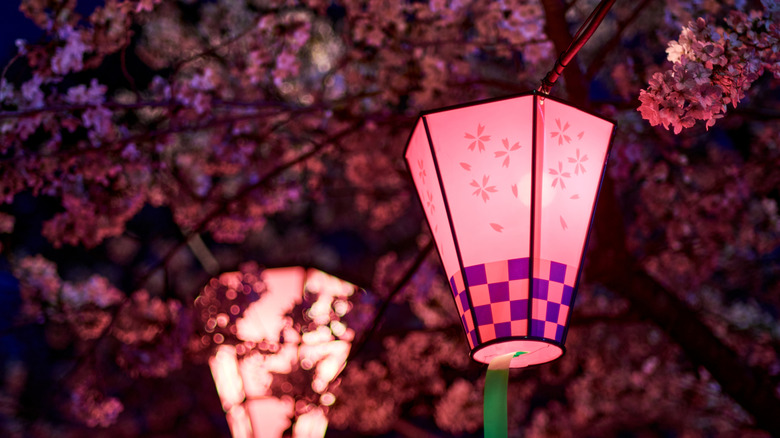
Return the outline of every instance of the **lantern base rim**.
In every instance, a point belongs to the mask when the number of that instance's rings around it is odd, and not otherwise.
[[[512,336],[494,339],[480,344],[471,351],[470,355],[473,360],[483,363],[488,364],[494,357],[510,353],[524,353],[513,358],[510,364],[510,368],[519,368],[546,363],[557,359],[565,354],[565,349],[564,345],[556,341],[541,337],[527,336]]]

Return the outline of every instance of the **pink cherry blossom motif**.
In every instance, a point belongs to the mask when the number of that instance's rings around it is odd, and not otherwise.
[[[471,165],[467,163],[463,162],[459,162],[460,166],[467,171],[470,171],[471,169]]]
[[[509,153],[516,150],[520,149],[519,141],[510,147],[509,142],[507,138],[502,140],[504,149],[506,149],[502,151],[498,151],[494,152],[496,158],[505,157],[502,164],[502,167],[508,167],[510,162],[510,157]]]
[[[560,223],[564,231],[567,230],[568,226],[563,217],[564,216],[560,216]]]
[[[482,135],[486,127],[478,123],[478,127],[476,136],[465,132],[464,138],[474,140],[469,144],[468,149],[472,151],[478,146],[479,153],[486,150],[484,142],[490,141],[491,136],[487,135]]]
[[[497,192],[496,186],[488,186],[489,176],[483,174],[482,184],[480,185],[476,180],[472,180],[470,185],[477,188],[472,194],[475,196],[481,196],[484,202],[490,199],[488,193],[493,193]]]
[[[435,211],[435,207],[433,203],[433,199],[431,191],[427,191],[427,195],[426,206],[431,209],[430,210],[432,216],[433,215]]]
[[[559,160],[558,170],[551,168],[549,170],[549,174],[555,176],[552,183],[552,187],[555,188],[559,183],[561,189],[566,189],[563,177],[564,178],[570,178],[570,172],[563,172],[562,168],[563,164]]]
[[[575,172],[574,170],[575,175],[579,175],[580,171],[584,174],[586,171],[582,163],[588,160],[587,154],[580,155],[580,150],[576,148],[576,157],[568,157],[568,163],[575,163]]]
[[[425,184],[425,177],[427,176],[426,171],[424,168],[424,163],[422,159],[418,159],[418,165],[419,169],[418,174],[421,179],[422,183]]]
[[[490,223],[490,225],[494,230],[498,232],[502,232],[502,231],[504,227],[499,224],[495,223]]]
[[[555,120],[559,130],[555,132],[551,132],[551,138],[558,138],[558,145],[562,145],[565,140],[567,144],[570,143],[571,139],[565,132],[570,126],[568,122],[561,126],[561,120],[556,118]]]

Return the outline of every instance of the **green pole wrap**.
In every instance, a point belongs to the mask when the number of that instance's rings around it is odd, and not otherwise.
[[[508,377],[510,365],[513,358],[526,353],[527,352],[515,352],[494,357],[490,362],[487,372],[485,382],[483,408],[484,433],[485,438],[507,438],[508,434],[507,405],[507,397]]]

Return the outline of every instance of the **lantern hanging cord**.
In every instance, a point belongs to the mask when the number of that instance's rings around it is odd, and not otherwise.
[[[564,69],[577,53],[586,43],[601,23],[616,0],[602,0],[592,12],[573,37],[571,42],[565,51],[561,53],[553,68],[543,79],[539,91],[545,94],[549,94],[550,90],[562,73]]]

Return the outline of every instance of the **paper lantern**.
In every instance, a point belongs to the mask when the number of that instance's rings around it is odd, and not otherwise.
[[[345,365],[355,333],[341,319],[352,308],[348,298],[356,291],[356,286],[317,270],[295,267],[260,270],[255,267],[238,272],[227,272],[211,280],[196,301],[207,333],[220,345],[209,361],[213,377],[234,438],[282,437],[284,432],[292,426],[292,437],[297,438],[322,438],[327,427],[326,411],[335,401],[335,397],[328,389]],[[308,388],[295,387],[289,382],[276,380],[301,369],[312,379],[298,379],[297,383],[307,382]],[[238,307],[234,302],[241,300],[243,295],[254,295],[256,299],[238,316]],[[227,307],[227,311],[219,310],[220,306]]]
[[[565,354],[565,342],[590,227],[615,127],[615,123],[544,94],[531,93],[422,112],[407,144],[405,156],[452,291],[473,359],[487,364],[495,357],[516,353],[508,367],[514,368],[548,362]]]

